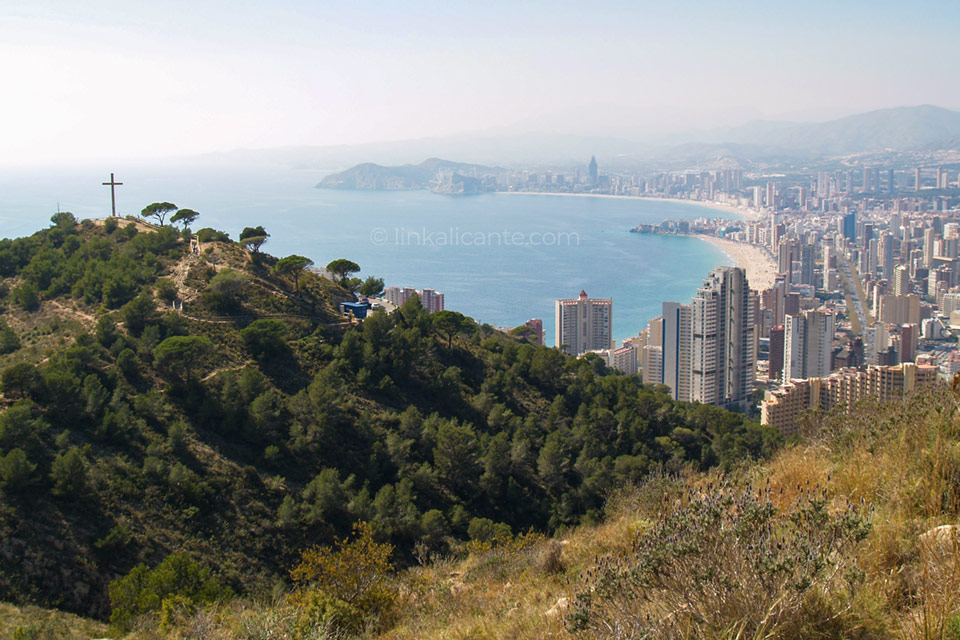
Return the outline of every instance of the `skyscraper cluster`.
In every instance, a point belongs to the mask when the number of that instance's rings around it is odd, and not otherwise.
[[[748,409],[754,387],[756,358],[755,293],[750,290],[744,269],[735,267],[719,267],[712,270],[689,304],[664,302],[662,315],[649,322],[647,343],[642,357],[645,380],[669,386],[673,399],[705,403],[732,409]]]

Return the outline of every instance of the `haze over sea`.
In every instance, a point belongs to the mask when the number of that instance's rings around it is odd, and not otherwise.
[[[215,227],[236,238],[243,227],[263,224],[271,236],[265,250],[277,256],[301,253],[321,266],[336,258],[349,258],[362,266],[362,274],[383,277],[387,285],[433,288],[445,294],[446,307],[495,325],[517,326],[534,317],[542,318],[548,345],[554,343],[554,299],[577,296],[583,288],[591,297],[608,297],[614,300],[613,331],[617,343],[638,333],[666,300],[687,302],[712,267],[733,262],[715,246],[693,238],[632,234],[628,230],[639,223],[656,223],[665,218],[686,219],[716,215],[697,205],[619,198],[492,194],[453,198],[423,191],[357,192],[314,189],[326,172],[299,170],[128,166],[116,169],[118,214],[137,214],[149,202],[166,201],[201,212],[196,228]],[[27,235],[47,225],[57,206],[85,219],[109,215],[110,193],[101,183],[110,178],[107,170],[56,170],[4,173],[0,178],[0,238]]]

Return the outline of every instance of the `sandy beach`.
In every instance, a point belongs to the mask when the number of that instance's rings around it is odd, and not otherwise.
[[[774,283],[776,274],[776,266],[766,253],[756,246],[705,235],[695,235],[690,237],[698,238],[715,245],[723,251],[736,266],[744,268],[751,288],[760,291],[772,287]]]
[[[738,207],[720,202],[641,196],[632,196],[605,194],[579,193],[534,192],[526,191],[497,191],[496,194],[529,195],[539,195],[573,197],[609,198],[635,200],[642,200],[658,202],[669,202],[699,206],[721,212],[730,217],[740,218],[748,220],[763,220],[763,213],[751,209]]]

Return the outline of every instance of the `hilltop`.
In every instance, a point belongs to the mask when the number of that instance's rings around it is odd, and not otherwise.
[[[53,226],[26,238],[0,240],[0,538],[0,599],[14,603],[53,606],[128,628],[137,617],[108,586],[156,580],[172,571],[211,587],[203,593],[262,599],[287,591],[300,550],[348,536],[357,521],[367,522],[372,541],[391,545],[390,563],[402,567],[443,557],[464,557],[467,547],[527,531],[544,535],[603,519],[606,496],[658,469],[727,467],[774,450],[776,434],[742,417],[715,408],[674,403],[664,390],[607,370],[597,358],[574,359],[450,312],[429,315],[414,298],[393,314],[375,312],[361,324],[342,318],[337,304],[354,298],[359,282],[345,276],[336,282],[301,268],[309,261],[271,256],[216,229],[182,230],[135,220],[78,221],[59,213]],[[149,616],[176,602],[159,597],[137,600]]]

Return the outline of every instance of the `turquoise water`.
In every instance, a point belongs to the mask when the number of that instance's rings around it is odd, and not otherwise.
[[[279,256],[295,253],[311,257],[319,266],[341,256],[355,260],[367,274],[383,277],[387,285],[437,289],[445,294],[446,306],[490,324],[516,326],[535,316],[543,319],[549,345],[554,343],[554,299],[577,296],[582,289],[592,296],[614,299],[614,337],[619,341],[637,334],[659,311],[663,300],[687,301],[713,266],[731,263],[715,246],[692,238],[630,234],[628,228],[669,218],[695,218],[712,213],[696,205],[624,199],[538,195],[491,194],[455,198],[424,192],[350,192],[313,189],[323,173],[301,171],[127,167],[115,177],[125,185],[117,188],[118,213],[135,213],[152,201],[166,200],[201,212],[198,226],[212,226],[236,236],[242,227],[263,224],[272,236],[264,250]],[[0,175],[0,237],[23,236],[49,224],[49,216],[59,207],[82,217],[101,217],[110,211],[109,189],[99,184],[109,178],[109,171],[53,170]]]

